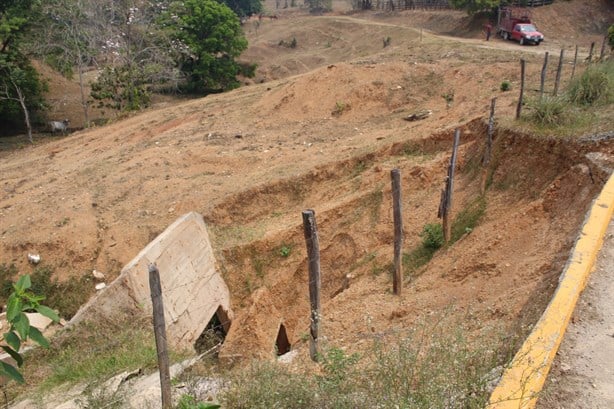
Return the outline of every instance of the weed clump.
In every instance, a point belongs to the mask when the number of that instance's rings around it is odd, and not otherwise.
[[[530,116],[531,121],[537,125],[550,127],[563,125],[567,123],[570,119],[568,103],[563,97],[545,97],[543,98],[529,102],[529,105],[532,109]]]

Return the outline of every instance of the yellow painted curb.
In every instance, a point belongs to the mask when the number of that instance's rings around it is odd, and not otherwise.
[[[538,394],[542,388],[556,353],[561,342],[580,294],[584,288],[603,242],[604,235],[614,211],[614,174],[611,176],[593,205],[569,261],[566,269],[561,277],[557,290],[542,316],[514,358],[510,366],[505,372],[490,398],[487,409],[527,409],[534,408]]]

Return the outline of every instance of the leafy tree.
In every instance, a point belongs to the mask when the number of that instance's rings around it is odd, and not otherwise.
[[[100,105],[119,110],[137,110],[145,107],[149,104],[151,91],[157,86],[159,90],[164,87],[177,89],[181,76],[177,64],[189,50],[182,44],[177,42],[173,33],[160,23],[160,15],[166,13],[171,2],[162,0],[154,2],[141,0],[125,0],[119,1],[107,0],[103,2],[92,0],[90,13],[96,20],[103,21],[106,28],[100,37],[100,60],[104,62],[104,69],[92,87],[91,97],[99,101]]]
[[[467,10],[468,14],[474,14],[478,12],[491,10],[499,6],[501,2],[500,0],[449,0],[450,5],[454,8]]]
[[[241,65],[234,60],[247,48],[247,41],[242,31],[238,17],[225,5],[218,3],[214,0],[187,0],[180,2],[172,2],[170,11],[165,14],[164,25],[175,34],[177,44],[182,44],[188,51],[181,56],[180,68],[187,78],[187,91],[201,93],[217,92],[234,88],[240,84],[235,77],[241,72]]]
[[[24,312],[36,311],[49,318],[55,322],[59,322],[59,317],[54,311],[40,303],[45,297],[33,294],[29,290],[31,286],[31,281],[29,275],[24,275],[19,278],[17,282],[13,285],[13,293],[8,297],[6,317],[9,327],[8,331],[2,335],[2,343],[0,347],[11,356],[20,368],[23,364],[23,356],[19,352],[23,343],[29,339],[34,341],[44,347],[49,347],[48,341],[38,329],[31,326],[27,316]],[[11,364],[0,361],[0,374],[22,383],[24,382],[24,378],[17,368]]]
[[[261,0],[218,0],[218,2],[227,6],[233,11],[240,17],[249,16],[259,13],[263,11]]]
[[[4,129],[20,126],[22,115],[31,141],[31,111],[40,111],[43,107],[42,93],[44,88],[36,72],[21,50],[21,46],[29,30],[32,19],[37,13],[39,2],[34,0],[0,0],[0,122],[10,125]]]
[[[127,65],[116,67],[105,67],[98,77],[97,81],[92,84],[91,96],[98,101],[100,107],[105,107],[120,111],[134,111],[148,106],[150,99],[150,94],[147,89],[147,85],[141,72],[137,70],[130,72],[130,67]]]
[[[328,12],[332,10],[332,0],[305,0],[305,2],[309,5],[309,9],[311,13],[317,13]]]

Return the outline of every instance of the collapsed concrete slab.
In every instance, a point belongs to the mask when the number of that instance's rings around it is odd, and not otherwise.
[[[193,348],[195,342],[215,314],[222,323],[226,332],[229,328],[232,317],[229,290],[221,275],[215,270],[215,261],[206,226],[200,214],[192,212],[182,216],[178,219],[139,253],[134,259],[123,268],[118,278],[100,292],[79,310],[68,325],[74,325],[83,321],[94,321],[100,317],[125,314],[140,309],[151,316],[152,310],[149,286],[148,269],[149,263],[155,263],[159,269],[164,305],[168,345],[174,348],[183,349]]]

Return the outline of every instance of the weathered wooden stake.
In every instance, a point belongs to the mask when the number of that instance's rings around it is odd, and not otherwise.
[[[160,377],[162,409],[172,409],[171,382],[169,368],[169,361],[166,337],[164,311],[161,287],[159,271],[154,263],[148,265],[149,277],[149,283],[153,309],[153,321],[159,371]]]
[[[395,269],[393,279],[393,293],[396,295],[401,295],[403,285],[402,262],[401,254],[403,241],[403,230],[401,196],[401,190],[400,173],[399,169],[391,169],[391,174],[393,209],[394,231],[394,267]]]
[[[608,39],[608,38],[607,34],[603,39],[600,52],[600,61],[603,62],[605,57],[606,44]]]
[[[314,210],[306,210],[302,212],[304,232],[306,242],[308,259],[309,281],[310,306],[311,310],[310,315],[310,356],[313,361],[318,361],[318,342],[320,322],[320,292],[321,288],[320,269],[320,259],[319,244],[315,214]]]
[[[588,60],[589,65],[592,61],[593,54],[595,45],[595,42],[592,42],[590,47],[588,59]]]
[[[520,119],[523,102],[524,89],[525,77],[525,60],[521,58],[520,62],[521,66],[521,80],[520,93],[517,107],[516,112],[516,119]]]
[[[546,51],[544,56],[544,60],[542,69],[541,73],[540,90],[540,100],[543,98],[547,69],[548,62],[549,52]]]
[[[456,129],[455,131],[452,155],[450,161],[444,196],[442,200],[443,204],[442,219],[443,220],[442,224],[444,237],[444,241],[447,243],[450,239],[451,231],[451,226],[449,222],[449,217],[452,206],[453,187],[453,183],[457,157],[457,153],[460,140],[460,129]]]
[[[571,76],[570,79],[572,79],[574,78],[577,61],[578,51],[578,45],[576,45],[575,48],[574,59],[573,63]]]
[[[486,189],[486,183],[488,168],[490,161],[492,153],[492,147],[494,132],[495,114],[496,102],[497,98],[493,96],[491,103],[489,119],[488,123],[486,144],[485,151],[482,163],[483,168],[482,171],[482,177],[481,190],[483,194]]]
[[[554,88],[553,95],[557,97],[560,83],[561,74],[563,65],[564,52],[564,49],[561,49],[556,75]]]

